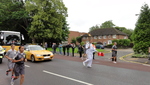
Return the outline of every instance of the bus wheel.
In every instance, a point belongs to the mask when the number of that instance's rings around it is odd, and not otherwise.
[[[1,57],[0,60],[0,64],[1,64],[3,59]]]
[[[34,55],[31,55],[31,61],[34,62],[35,62],[35,58]]]

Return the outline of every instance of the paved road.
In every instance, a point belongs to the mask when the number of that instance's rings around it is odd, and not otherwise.
[[[82,65],[82,60],[76,57],[76,58],[62,56],[56,55],[56,57],[53,61],[37,62],[39,63],[26,62],[26,72],[24,85],[149,85],[150,83],[149,78],[150,80],[150,73],[149,75],[150,69],[150,67],[137,64],[134,64],[122,62],[118,62],[117,64],[113,64],[109,61],[103,61],[105,60],[98,61],[100,60],[95,60],[93,65],[92,68],[87,68]],[[3,64],[0,65],[0,85],[11,85],[9,84],[10,80],[10,78],[9,76],[5,76],[5,72],[7,68],[6,65],[6,58],[3,63]],[[15,85],[19,85],[19,80],[15,80]],[[141,68],[140,67],[144,69],[146,70],[141,70],[137,68]],[[121,51],[119,55],[122,55],[122,51]],[[134,66],[133,69],[130,67]]]

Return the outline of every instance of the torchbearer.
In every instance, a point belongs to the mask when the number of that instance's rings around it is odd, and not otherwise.
[[[92,45],[91,40],[90,38],[89,42],[87,42],[85,46],[86,50],[87,59],[83,62],[84,67],[87,62],[87,67],[90,68],[92,67],[93,56],[93,52],[98,52],[96,50]],[[91,36],[90,33],[89,36]]]

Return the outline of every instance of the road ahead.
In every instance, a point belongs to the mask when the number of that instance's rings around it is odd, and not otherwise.
[[[35,63],[30,62],[26,62],[26,69],[25,80],[24,85],[150,85],[150,67],[137,64],[126,63],[124,62],[119,62],[116,64],[112,64],[112,62],[110,61],[103,61],[95,60],[93,65],[92,68],[87,68],[82,65],[82,60],[78,58],[67,57],[56,55],[56,58],[52,61],[39,62]],[[7,66],[7,61],[5,58],[4,61],[1,65],[0,63],[0,85],[10,85],[10,75],[8,76],[5,75],[5,71],[7,70],[6,64]],[[19,80],[15,80],[15,85],[19,85]],[[142,70],[138,70],[141,66],[144,69]],[[122,66],[126,66],[126,67],[122,67]],[[131,67],[134,66],[133,69]],[[121,52],[120,52],[121,54],[123,53]],[[128,66],[129,66],[130,66],[129,69]]]

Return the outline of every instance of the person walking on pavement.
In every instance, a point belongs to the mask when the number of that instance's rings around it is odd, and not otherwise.
[[[94,43],[92,43],[93,48],[96,50],[96,47]],[[95,52],[93,52],[93,59],[95,59]]]
[[[90,42],[86,44],[85,49],[86,47],[86,52],[87,58],[83,63],[84,67],[87,62],[87,67],[90,68],[92,67],[93,56],[93,52],[97,52],[94,48],[91,43],[91,40]]]
[[[59,54],[62,54],[62,44],[60,42],[58,48],[59,46]]]
[[[75,47],[75,43],[73,43],[72,45],[71,43],[72,51],[72,55],[74,58],[74,50],[76,46]]]
[[[112,47],[112,57],[113,63],[118,63],[116,62],[117,60],[117,45],[116,47],[117,43],[115,41],[114,44]]]
[[[61,46],[63,47],[63,54],[66,55],[66,45]]]
[[[86,59],[86,50],[85,45],[82,46],[83,50],[83,52],[82,61],[85,57]]]
[[[52,48],[53,50],[53,54],[57,53],[56,52],[56,47],[57,49],[56,43],[53,43]]]
[[[79,53],[81,59],[82,57],[83,50],[83,46],[79,45],[78,47],[78,51]],[[83,60],[84,59],[82,59],[82,60]]]
[[[148,50],[149,55],[149,59],[147,60],[150,60],[150,46],[149,48],[149,52]]]
[[[15,63],[14,69],[15,77],[11,79],[11,85],[14,85],[14,80],[18,79],[19,78],[19,74],[21,78],[20,79],[20,85],[23,85],[24,79],[25,70],[25,66],[24,62],[28,61],[27,60],[25,56],[24,50],[24,46],[20,46],[19,49],[19,50],[16,56],[16,57],[11,61]]]
[[[48,46],[47,42],[46,41],[44,46],[47,51]]]
[[[67,46],[66,44],[67,52],[67,56],[69,56],[69,51],[71,46],[69,42]]]
[[[11,73],[12,71],[12,79],[14,76],[14,74],[13,70],[15,63],[12,62],[12,60],[14,57],[15,55],[16,57],[17,51],[15,49],[15,45],[13,43],[11,46],[11,49],[7,52],[5,56],[8,60],[8,70],[6,72],[7,77],[10,71]]]

